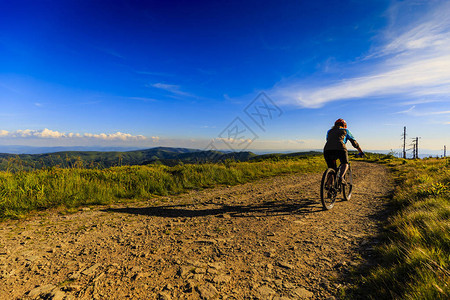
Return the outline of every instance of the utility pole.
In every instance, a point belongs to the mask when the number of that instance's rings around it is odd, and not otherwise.
[[[419,138],[417,136],[416,139],[416,143],[415,141],[416,145],[416,157],[418,160],[419,157],[419,155],[418,152],[419,154],[418,150],[419,146],[418,142]]]
[[[406,126],[404,126],[403,141],[403,159],[406,159]]]
[[[418,143],[419,137],[417,137],[412,139],[413,153],[413,157],[411,158],[416,159],[420,158],[419,157],[418,150]]]

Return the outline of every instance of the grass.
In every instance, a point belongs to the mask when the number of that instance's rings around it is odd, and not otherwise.
[[[0,172],[0,219],[21,218],[33,211],[62,206],[69,210],[82,206],[146,199],[182,193],[192,189],[198,189],[222,185],[234,185],[284,173],[301,172],[317,172],[324,169],[325,165],[321,157],[301,157],[286,159],[269,160],[254,162],[240,162],[228,161],[216,164],[184,164],[171,167],[162,165],[132,166],[113,167],[105,169],[89,169],[80,167],[66,168],[52,168],[30,171]]]
[[[343,291],[344,298],[373,299],[450,299],[450,159],[405,160],[383,155],[370,155],[369,161],[385,164],[391,168],[396,184],[396,189],[391,201],[394,212],[388,221],[383,245],[378,248],[381,263],[359,279],[354,289]],[[0,219],[21,218],[33,211],[62,206],[70,211],[84,205],[107,204],[132,200],[149,199],[156,202],[155,197],[179,194],[192,189],[199,189],[222,185],[234,185],[280,174],[298,172],[303,173],[320,172],[325,169],[323,158],[319,156],[284,158],[277,157],[253,162],[238,162],[228,161],[218,164],[187,164],[170,167],[162,165],[132,166],[115,167],[104,169],[88,169],[76,166],[70,169],[54,168],[30,171],[0,172]]]
[[[450,159],[405,160],[389,158],[384,160],[392,169],[396,184],[396,189],[391,202],[396,212],[389,220],[386,229],[385,243],[377,249],[381,258],[381,264],[360,280],[357,288],[350,292],[348,298],[381,299],[450,299]]]

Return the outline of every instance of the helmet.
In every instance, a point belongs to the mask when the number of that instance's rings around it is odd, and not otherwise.
[[[341,118],[337,119],[335,122],[335,126],[339,126],[345,128],[347,128],[347,124],[345,120]]]

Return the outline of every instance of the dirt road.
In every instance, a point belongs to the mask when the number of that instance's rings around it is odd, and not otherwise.
[[[286,175],[237,186],[195,191],[184,195],[124,205],[83,209],[76,213],[64,215],[53,210],[19,221],[8,221],[0,224],[0,299],[266,299],[334,299],[341,288],[348,284],[348,271],[357,265],[374,263],[370,258],[372,247],[378,242],[373,237],[381,230],[380,223],[386,216],[385,199],[392,189],[386,169],[379,165],[354,162],[354,197],[348,202],[339,200],[331,211],[322,211],[318,194],[321,174]]]

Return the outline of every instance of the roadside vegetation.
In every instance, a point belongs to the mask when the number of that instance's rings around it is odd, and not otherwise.
[[[389,157],[373,157],[374,161],[386,163],[392,170],[397,185],[392,200],[394,213],[389,219],[386,229],[385,243],[377,249],[381,259],[380,265],[374,269],[357,284],[357,288],[349,293],[348,298],[385,299],[450,299],[450,159],[440,159],[406,160]]]
[[[80,206],[103,204],[154,198],[182,193],[192,189],[198,189],[222,185],[235,185],[266,177],[287,173],[298,172],[304,173],[321,171],[326,167],[322,158],[318,156],[299,156],[294,158],[284,158],[276,157],[254,162],[237,162],[228,160],[221,163],[189,164],[181,164],[174,166],[169,166],[154,164],[143,166],[125,166],[102,169],[94,169],[84,168],[82,163],[73,164],[71,168],[64,168],[54,167],[30,171],[17,170],[5,171],[0,172],[0,219],[15,218],[20,218],[32,211],[41,210],[54,207],[64,207],[70,210]]]

